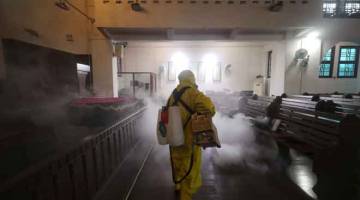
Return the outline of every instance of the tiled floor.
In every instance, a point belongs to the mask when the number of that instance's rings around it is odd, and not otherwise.
[[[292,163],[292,164],[288,169],[288,173],[292,181],[296,183],[298,185],[309,195],[314,198],[316,198],[316,194],[314,193],[312,189],[313,187],[316,183],[316,176],[312,171],[312,160],[305,156],[298,153],[294,151],[291,151]]]
[[[219,168],[213,163],[212,158],[213,154],[212,150],[206,150],[204,154],[203,171],[203,185],[199,192],[194,196],[194,200],[225,200],[246,199],[257,200],[270,199],[279,200],[283,199],[300,200],[312,199],[285,175],[275,171],[260,172],[250,168],[245,167],[236,169],[232,168]],[[142,171],[129,198],[134,200],[147,199],[175,199],[171,177],[170,163],[168,161],[168,149],[165,147],[156,146],[147,161],[145,166]],[[295,176],[300,175],[299,180],[304,179],[304,174],[300,172],[296,172],[296,163],[291,171]],[[302,166],[297,167],[301,168]]]
[[[243,120],[242,124],[246,124],[245,119],[238,119],[235,121],[224,123],[224,127],[218,127],[227,138],[222,138],[223,144],[222,149],[208,149],[204,151],[202,167],[203,186],[193,198],[195,200],[235,200],[239,199],[246,200],[311,200],[314,195],[311,189],[315,182],[315,178],[311,172],[311,161],[302,155],[292,152],[291,155],[293,160],[292,164],[287,171],[282,170],[285,162],[277,156],[277,147],[274,141],[267,136],[255,134],[249,124],[240,127],[238,121]],[[136,148],[128,159],[108,183],[107,187],[97,199],[106,200],[130,199],[133,200],[154,199],[165,200],[175,200],[174,187],[172,181],[171,170],[169,158],[169,151],[167,146],[160,146],[156,144],[151,148],[150,142],[146,142],[144,148]],[[239,127],[229,129],[228,126]]]

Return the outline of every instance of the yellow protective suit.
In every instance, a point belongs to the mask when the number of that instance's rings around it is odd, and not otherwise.
[[[185,145],[178,147],[172,147],[170,148],[174,174],[176,180],[180,180],[187,172],[189,170],[192,152],[192,150],[194,154],[193,167],[190,173],[181,183],[176,185],[176,189],[179,190],[180,188],[180,200],[189,200],[192,198],[192,194],[196,192],[202,183],[201,178],[201,148],[195,145],[193,149],[192,140],[191,123],[188,123],[184,129],[185,139]],[[215,108],[210,98],[209,98],[199,91],[195,83],[195,79],[194,75],[191,71],[187,70],[180,73],[179,78],[180,83],[175,90],[179,91],[182,87],[191,87],[185,91],[181,98],[194,112],[206,112],[215,115]],[[179,102],[178,105],[180,108],[182,121],[184,124],[191,115]],[[174,102],[172,95],[169,100],[169,106]]]

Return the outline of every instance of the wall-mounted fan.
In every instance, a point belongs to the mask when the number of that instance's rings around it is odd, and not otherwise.
[[[296,65],[299,64],[299,66],[303,67],[307,67],[308,65],[309,60],[310,56],[307,50],[302,48],[298,50],[297,50],[294,57],[294,61],[293,61]]]
[[[227,64],[225,67],[225,75],[226,77],[230,77],[232,72],[231,73],[231,69],[232,65],[231,64]]]
[[[307,50],[303,48],[301,48],[295,52],[294,60],[293,61],[292,66],[299,66],[303,68],[307,67],[308,65],[310,56]],[[300,74],[300,81],[299,86],[300,84],[299,91],[300,95],[302,92],[303,72],[304,70],[299,70]]]

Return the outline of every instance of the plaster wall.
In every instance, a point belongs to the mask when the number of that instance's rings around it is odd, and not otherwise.
[[[286,93],[291,94],[300,94],[304,92],[313,93],[332,93],[336,91],[343,93],[358,93],[360,88],[359,87],[360,81],[359,74],[360,72],[358,68],[358,78],[338,78],[337,76],[338,58],[339,60],[338,50],[340,46],[345,45],[354,45],[354,43],[344,42],[336,44],[336,48],[337,48],[335,56],[334,61],[333,77],[329,78],[319,78],[320,65],[322,54],[322,41],[319,39],[314,39],[310,40],[304,39],[292,39],[287,42],[287,67],[285,75],[286,82],[285,86]],[[294,64],[293,60],[296,50],[301,48],[306,48],[309,52],[310,58],[308,66],[304,68]],[[324,49],[324,53],[329,49]]]
[[[129,3],[125,1],[121,4],[111,1],[79,0],[71,0],[73,4],[91,16],[95,17],[96,21],[94,25],[90,25],[87,19],[73,9],[66,11],[55,6],[53,0],[33,0],[29,1],[15,0],[1,0],[0,5],[0,33],[2,38],[11,38],[43,46],[77,54],[92,54],[94,71],[94,86],[97,94],[114,96],[115,92],[114,82],[114,69],[112,61],[111,44],[96,28],[100,27],[133,28],[232,28],[251,35],[251,31],[260,32],[264,34],[293,31],[304,28],[315,28],[322,32],[322,39],[329,41],[359,41],[360,23],[359,19],[326,19],[322,17],[321,1],[309,1],[306,5],[297,0],[294,5],[285,0],[282,12],[270,12],[262,0],[259,4],[254,4],[249,0],[245,5],[225,3],[216,4],[212,1],[207,4],[186,2],[179,4],[173,0],[170,4],[160,1],[157,5],[150,0],[145,4],[141,3],[145,10],[141,12],[133,12]],[[301,79],[299,68],[290,67],[294,53],[301,45],[298,39],[290,39],[285,43],[279,42],[270,49],[274,49],[273,62],[273,72],[270,87],[271,94],[279,94],[284,90],[289,93],[311,92],[315,91],[324,92],[336,90],[347,92],[360,90],[358,79],[354,80],[336,79],[317,79],[320,60],[320,49],[321,43],[316,42],[312,44],[309,67],[303,70]],[[211,88],[219,89],[228,88],[236,90],[241,89],[251,89],[251,79],[258,74],[265,74],[266,53],[254,47],[242,48],[235,50],[227,50],[230,48],[210,47],[214,49],[224,66],[230,62],[239,81],[234,78],[224,79],[223,84],[211,84]],[[149,49],[142,49],[141,46],[128,48],[129,54],[125,66],[132,70],[147,69],[140,65],[133,55],[145,56],[151,66],[165,65],[171,53],[182,48],[190,52],[193,57],[189,60],[198,60],[205,52],[198,47],[193,49],[176,45],[168,47],[156,47],[157,51],[147,53],[157,57],[151,58],[147,55],[142,55]],[[1,44],[0,46],[0,78],[5,77],[5,68],[1,61]],[[25,29],[35,30],[40,37],[31,36]],[[73,41],[66,41],[66,34],[72,34]],[[240,67],[246,65],[252,66],[256,69]],[[285,69],[285,78],[281,75]],[[202,48],[208,50],[207,46]],[[154,53],[159,51],[164,53]]]
[[[113,97],[114,95],[113,86],[114,88],[113,80],[113,76],[115,72],[113,74],[113,68],[112,47],[111,42],[105,39],[100,39],[96,40],[92,40],[91,43],[92,60],[93,68],[93,81],[94,91],[96,96]]]
[[[95,0],[93,13],[96,19],[95,27],[132,28],[191,28],[231,28],[240,30],[251,35],[253,31],[266,33],[284,31],[288,33],[296,33],[299,29],[312,28],[319,31],[323,40],[336,42],[341,41],[356,41],[360,40],[358,36],[360,32],[360,21],[356,19],[328,19],[322,17],[322,1],[309,1],[306,5],[297,0],[295,5],[285,1],[283,10],[279,12],[269,12],[262,1],[256,5],[248,1],[246,5],[222,3],[218,5],[211,1],[206,5],[199,2],[192,4],[188,2],[179,5],[174,1],[168,4],[161,1],[157,4],[149,1],[145,4],[141,3],[144,9],[143,13],[131,11],[131,6],[126,1],[121,4],[111,1],[107,3]],[[326,80],[317,78],[321,54],[321,41],[302,41],[293,37],[288,37],[285,42],[276,41],[272,46],[266,48],[273,50],[273,65],[272,78],[270,82],[270,94],[279,95],[285,91],[290,94],[296,94],[304,92],[327,92],[335,90],[346,92],[354,91],[359,89],[357,80]],[[220,55],[220,59],[223,63],[232,62],[234,67],[234,77],[238,76],[237,80],[233,79],[224,79],[222,84],[207,84],[217,90],[225,88],[236,90],[251,89],[251,79],[258,74],[265,74],[266,52],[258,53],[248,51],[237,53],[216,48],[216,53]],[[129,71],[151,71],[158,72],[159,65],[166,66],[171,53],[183,48],[178,46],[149,48],[141,45],[136,47],[130,45],[125,56],[125,68]],[[295,53],[301,46],[308,48],[311,56],[308,67],[304,69],[294,66],[293,59]],[[252,64],[251,57],[257,57],[261,54],[261,67],[256,67],[257,72],[251,71],[247,77],[248,69],[237,67]],[[198,61],[201,54],[201,50],[185,48]],[[224,59],[221,53],[228,54],[231,59],[237,54],[241,55],[238,60]],[[252,52],[254,56],[246,54]],[[246,57],[244,62],[242,56]]]
[[[190,68],[195,68],[199,62],[204,62],[210,55],[217,58],[215,60],[221,64],[221,82],[212,81],[211,75],[206,77],[204,82],[198,81],[199,88],[202,90],[210,90],[221,91],[226,90],[231,91],[252,90],[254,78],[259,74],[264,75],[266,53],[264,51],[264,43],[249,43],[203,42],[137,42],[131,43],[131,41],[125,51],[125,71],[132,72],[153,72],[158,74],[158,88],[161,95],[168,95],[176,85],[178,81],[168,81],[168,74],[169,62],[173,62],[173,57],[180,53],[185,56],[188,61]],[[225,66],[231,64],[231,76],[225,75]],[[166,70],[160,71],[161,66]]]
[[[87,34],[88,30],[88,23],[87,19],[71,8],[67,11],[57,7],[54,0],[2,0],[0,3],[0,14],[2,38],[14,39],[38,45],[73,53],[78,54],[88,54],[88,38]],[[70,2],[80,9],[86,11],[86,0],[73,0]],[[39,36],[32,35],[25,31],[26,29],[35,31]],[[74,41],[68,41],[66,37],[67,34],[71,34]]]
[[[185,1],[182,5],[175,1],[154,3],[150,0],[140,4],[145,9],[141,12],[136,12],[131,9],[131,4],[125,1],[120,4],[115,1],[111,1],[104,3],[104,1],[93,1],[94,10],[92,14],[96,19],[95,27],[132,28],[201,28],[229,28],[236,29],[241,33],[250,34],[254,32],[262,32],[265,34],[269,32],[292,31],[307,28],[314,28],[321,31],[324,39],[334,39],[337,41],[350,41],[359,40],[360,26],[360,21],[356,19],[339,18],[335,19],[331,18],[324,18],[322,12],[322,1],[318,0],[307,1],[305,5],[302,0],[296,0],[294,4],[289,1],[284,1],[284,6],[280,12],[271,12],[268,10],[269,4],[265,4],[265,0],[255,4],[253,0],[245,0],[246,4],[241,4],[237,2],[230,4],[222,0],[220,4],[216,4],[214,0],[210,0],[208,4],[204,4],[200,1],[195,1],[192,3]],[[338,31],[340,30],[349,30],[347,31]]]
[[[132,28],[139,27],[149,27],[154,28],[158,27],[169,28],[222,28],[226,27],[235,28],[244,28],[267,29],[277,30],[289,27],[305,27],[312,26],[316,21],[321,19],[322,14],[321,11],[322,5],[321,1],[309,1],[305,4],[298,0],[296,4],[291,4],[285,1],[284,6],[281,12],[270,12],[268,9],[269,5],[261,1],[257,4],[254,4],[253,1],[248,0],[246,4],[240,4],[236,2],[233,4],[228,4],[225,0],[220,4],[216,4],[214,0],[210,0],[208,4],[203,4],[201,0],[194,3],[186,1],[182,4],[178,4],[176,0],[169,3],[162,1],[156,4],[151,1],[147,1],[147,3],[140,3],[145,10],[141,12],[135,12],[131,10],[131,5],[125,1],[121,4],[117,4],[114,0],[106,3],[102,1],[95,1],[96,10],[95,15],[97,21],[95,26],[102,27],[128,27]]]
[[[278,96],[284,93],[285,85],[285,41],[281,41],[283,42],[279,42],[273,43],[264,47],[265,53],[269,52],[267,51],[272,51],[271,74],[271,78],[269,80],[270,88],[269,95],[274,95]]]

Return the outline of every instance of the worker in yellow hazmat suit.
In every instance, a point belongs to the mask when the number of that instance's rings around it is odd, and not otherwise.
[[[209,98],[199,91],[195,82],[195,75],[189,70],[185,70],[180,73],[178,77],[180,83],[175,90],[179,91],[186,87],[187,88],[181,96],[180,98],[182,102],[177,104],[180,107],[181,117],[184,126],[185,145],[178,147],[170,147],[170,152],[174,178],[176,182],[182,181],[180,183],[176,183],[176,189],[180,194],[180,200],[189,200],[192,198],[192,194],[196,192],[202,184],[201,177],[201,147],[193,145],[193,141],[191,127],[191,123],[187,123],[191,117],[191,113],[184,107],[186,106],[194,112],[201,113],[208,113],[213,116],[215,113],[215,108],[210,98]],[[168,101],[170,106],[175,102],[174,95],[171,95]],[[192,171],[189,171],[190,167]]]

